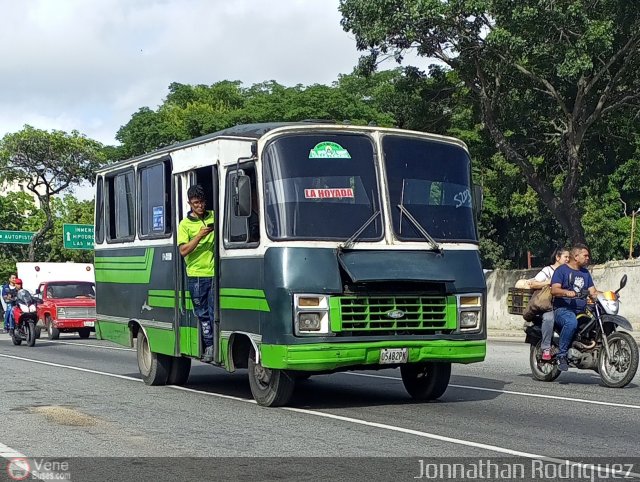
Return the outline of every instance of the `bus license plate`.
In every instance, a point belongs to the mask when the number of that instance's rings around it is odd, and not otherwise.
[[[381,349],[380,353],[380,357],[379,364],[389,364],[406,363],[408,358],[408,348],[400,348],[398,349]]]
[[[95,323],[96,322],[90,321],[85,321],[84,324],[85,327],[94,327]]]

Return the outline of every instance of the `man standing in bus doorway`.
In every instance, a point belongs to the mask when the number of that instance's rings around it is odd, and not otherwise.
[[[213,359],[214,348],[213,343],[213,291],[212,287],[214,272],[214,212],[206,210],[205,192],[201,185],[193,185],[187,191],[188,202],[191,208],[186,217],[179,223],[177,242],[181,255],[185,258],[189,289],[194,307],[194,311],[200,323],[205,350],[202,361],[210,363]]]

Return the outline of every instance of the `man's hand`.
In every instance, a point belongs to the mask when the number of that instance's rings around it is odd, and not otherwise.
[[[211,227],[206,227],[206,226],[201,228],[197,235],[198,239],[200,240],[206,236],[213,231],[213,228]]]
[[[577,294],[575,291],[571,290],[567,290],[564,297],[570,298],[574,298],[578,295]]]

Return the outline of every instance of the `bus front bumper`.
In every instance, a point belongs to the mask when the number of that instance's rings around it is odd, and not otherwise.
[[[471,363],[483,361],[486,354],[486,340],[465,341],[443,340],[431,340],[429,341],[392,341],[349,343],[332,343],[289,345],[274,345],[264,344],[260,345],[261,363],[265,368],[310,371],[321,371],[341,369],[366,365],[385,367],[380,362],[382,349],[407,349],[408,353],[407,363],[438,362],[465,363]],[[390,368],[399,364],[388,364]]]

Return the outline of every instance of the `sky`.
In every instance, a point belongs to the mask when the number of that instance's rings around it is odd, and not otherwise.
[[[19,130],[26,124],[45,129],[75,130],[106,144],[117,144],[115,133],[140,107],[147,106],[154,109],[163,102],[169,83],[210,84],[223,80],[239,80],[247,87],[254,83],[271,80],[287,85],[331,84],[342,73],[350,73],[360,57],[353,35],[342,30],[337,0],[0,0],[0,135]]]
[[[76,130],[107,145],[116,145],[115,134],[139,108],[146,106],[155,109],[163,102],[171,82],[209,85],[222,80],[240,80],[246,88],[255,83],[274,80],[286,86],[320,84],[332,84],[340,75],[352,72],[361,53],[356,50],[354,36],[341,28],[337,0],[0,0],[0,136],[20,130],[26,124],[42,129]],[[428,61],[409,57],[407,62],[426,68]],[[75,191],[80,198],[91,198],[92,188]]]

